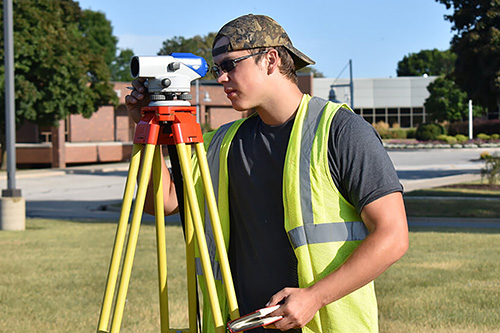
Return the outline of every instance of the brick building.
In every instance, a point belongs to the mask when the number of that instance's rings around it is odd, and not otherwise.
[[[131,154],[133,142],[135,125],[128,116],[125,104],[125,96],[130,92],[127,88],[129,83],[115,82],[115,90],[119,98],[119,106],[115,108],[109,105],[100,107],[88,120],[79,115],[71,115],[59,122],[59,127],[47,128],[42,128],[32,123],[26,122],[16,131],[16,158],[18,167],[49,166],[57,168],[69,165],[128,161]],[[214,129],[225,123],[248,116],[248,112],[239,112],[232,109],[230,101],[226,97],[222,86],[214,81],[199,81],[191,85],[192,105],[197,105],[199,110],[199,118],[203,129]],[[311,74],[300,74],[299,79],[299,88],[305,93],[313,94],[313,79]]]

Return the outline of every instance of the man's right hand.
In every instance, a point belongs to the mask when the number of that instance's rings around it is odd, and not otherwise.
[[[140,78],[132,81],[132,85],[133,89],[131,93],[125,97],[126,106],[130,117],[136,124],[140,121],[141,117],[141,107],[149,105],[149,95],[144,85],[145,78]]]
[[[132,81],[132,85],[133,89],[130,94],[125,97],[126,106],[130,117],[137,124],[141,118],[141,108],[148,105],[150,100],[146,87],[144,85],[145,78],[140,78]],[[171,178],[170,174],[163,157],[162,158],[162,164],[164,199],[164,209],[165,215],[170,215],[178,212],[178,207],[175,186]],[[155,200],[153,186],[152,182],[150,182],[146,196],[144,207],[144,211],[153,215],[155,214]]]

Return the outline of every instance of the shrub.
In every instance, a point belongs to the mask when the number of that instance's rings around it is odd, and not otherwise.
[[[403,129],[399,128],[391,128],[388,133],[390,137],[390,138],[397,139],[406,139],[407,137],[407,131]]]
[[[478,119],[473,121],[473,133],[483,133],[491,135],[492,134],[498,133],[498,129],[500,128],[500,119],[488,120]],[[468,135],[469,129],[468,121],[464,121],[460,122],[456,122],[449,124],[448,129],[448,134],[453,135],[459,134]]]
[[[441,134],[437,136],[436,139],[440,141],[446,141],[446,140],[448,136],[444,134]]]
[[[485,151],[480,154],[480,159],[483,160],[487,159],[487,158],[491,157],[491,154],[487,151]]]
[[[447,136],[446,138],[446,142],[451,145],[452,145],[456,144],[458,140],[457,139],[456,137],[451,136]]]
[[[468,141],[470,139],[466,136],[461,134],[457,134],[455,137],[457,141],[457,142],[462,144]]]
[[[383,139],[388,139],[389,137],[389,124],[388,124],[383,121],[380,121],[374,124],[373,125],[375,129],[381,137]]]
[[[416,139],[420,141],[425,141],[434,140],[436,139],[438,135],[445,134],[445,132],[444,127],[436,123],[432,123],[428,124],[421,124],[417,127],[416,134]]]
[[[477,136],[478,139],[485,140],[485,141],[490,140],[491,136],[490,138],[490,135],[483,133],[479,133]]]
[[[491,136],[491,140],[499,140],[500,138],[500,134],[492,134]]]
[[[409,138],[414,139],[416,138],[416,128],[410,128],[406,130],[406,138],[411,139]]]
[[[496,183],[497,180],[500,180],[500,157],[499,155],[495,155],[493,156],[489,156],[484,159],[485,161],[485,165],[483,169],[481,169],[481,175],[482,179],[486,178],[488,182],[488,184],[492,185]]]
[[[498,133],[498,129],[500,128],[500,119],[496,119],[494,120],[478,120],[473,122],[474,133],[484,133],[490,135],[496,133]]]
[[[457,143],[457,139],[455,137],[446,135],[444,134],[440,134],[442,135],[438,135],[436,139],[440,141],[443,141],[451,145],[455,144]]]

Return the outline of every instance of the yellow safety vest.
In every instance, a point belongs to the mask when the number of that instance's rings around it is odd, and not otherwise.
[[[337,110],[342,107],[349,108],[347,105],[334,103],[304,95],[295,119],[290,137],[284,166],[283,185],[283,199],[285,210],[285,228],[298,261],[298,278],[301,289],[312,285],[339,267],[367,235],[368,231],[355,209],[339,192],[332,180],[328,163],[328,141],[331,122]],[[311,322],[303,328],[301,332],[378,332],[377,307],[373,281],[350,294],[320,309]],[[229,214],[227,158],[232,139],[245,119],[225,125],[216,131],[206,134],[205,139],[208,161],[218,206],[226,247],[229,243]],[[215,251],[215,246],[209,220],[205,223],[207,241],[217,284],[223,315],[227,317],[226,303]],[[208,302],[204,302],[204,332],[212,331],[213,324]],[[201,200],[203,190],[199,188],[198,193]],[[203,292],[205,286],[200,278],[200,284]],[[202,274],[201,269],[197,269],[197,274]]]

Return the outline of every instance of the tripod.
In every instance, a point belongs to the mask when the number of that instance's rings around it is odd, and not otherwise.
[[[216,332],[225,332],[225,320],[222,316],[213,273],[208,252],[201,215],[193,181],[190,145],[194,145],[204,188],[204,193],[213,231],[229,308],[230,319],[235,319],[239,317],[238,307],[211,180],[200,126],[196,121],[196,107],[175,105],[175,101],[167,101],[158,106],[149,106],[141,108],[141,119],[136,128],[132,155],[127,178],[119,222],[117,228],[104,297],[99,320],[98,332],[119,332],[122,320],[146,194],[153,169],[153,173],[158,269],[160,314],[161,332],[198,332],[197,323],[197,288],[195,270],[195,238],[199,249],[202,268]],[[167,279],[167,267],[162,177],[161,145],[168,145],[179,201],[183,198],[187,205],[180,204],[179,207],[183,218],[186,247],[186,267],[187,273],[189,329],[171,329],[169,321]],[[139,174],[136,198],[131,221],[128,227],[136,180]],[[175,170],[180,170],[183,186],[179,186],[179,177],[175,175]],[[128,228],[128,239],[124,256],[123,251]],[[121,263],[120,284],[116,287]],[[111,315],[112,319],[110,330],[108,328]]]

